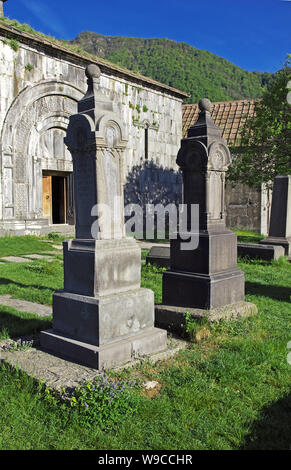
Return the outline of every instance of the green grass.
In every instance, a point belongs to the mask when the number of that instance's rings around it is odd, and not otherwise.
[[[150,251],[146,249],[142,249],[141,252],[141,259],[144,260],[145,260],[149,252]]]
[[[291,263],[284,258],[273,262],[239,260],[239,266],[246,274],[246,300],[256,303],[260,313],[247,319],[232,321],[209,325],[210,335],[207,339],[192,344],[190,348],[179,352],[174,358],[153,365],[148,360],[137,367],[114,373],[121,381],[134,378],[141,380],[157,380],[162,388],[154,397],[145,396],[140,402],[138,410],[134,415],[126,416],[121,424],[106,431],[97,426],[88,428],[84,415],[79,415],[77,410],[47,400],[46,395],[39,391],[33,379],[4,365],[0,369],[0,449],[265,449],[289,449],[291,426],[291,366],[287,362],[287,344],[291,339]],[[36,296],[39,289],[41,299],[49,298],[53,290],[62,285],[62,265],[58,259],[49,268],[47,263],[34,262],[26,265],[0,265],[1,278],[9,278],[23,294],[27,288]],[[20,327],[41,329],[42,325],[30,324],[36,318],[3,307],[8,314],[3,325],[3,318],[0,313],[1,325],[12,333],[17,329],[17,316]],[[161,301],[162,270],[151,266],[142,266],[142,286],[152,288],[155,293],[155,302]]]
[[[4,306],[0,304],[0,340],[22,336],[34,333],[42,330],[51,328],[52,321],[52,317],[50,316],[44,318],[39,316],[32,313],[21,312],[15,309],[10,307]]]
[[[167,269],[163,268],[160,268],[154,265],[146,264],[148,265],[142,265],[141,271],[142,275],[141,282],[141,287],[151,289],[154,291],[155,297],[155,304],[161,303],[162,299],[162,273]]]
[[[17,256],[29,254],[38,254],[54,250],[52,249],[51,243],[45,242],[43,237],[29,235],[20,237],[18,236],[4,237],[0,237],[0,257],[9,256]]]
[[[244,230],[233,229],[233,231],[237,234],[239,243],[252,243],[256,244],[257,243],[265,237],[264,235],[256,233],[250,231]]]
[[[0,295],[10,294],[14,298],[48,305],[52,305],[52,296],[55,290],[63,289],[63,265],[61,259],[61,255],[57,255],[52,263],[44,260],[28,262],[29,263],[6,263],[0,266]]]
[[[238,238],[238,242],[243,243],[257,243],[265,237],[264,235],[256,233],[251,231],[235,229],[231,229],[236,233]],[[136,236],[137,240],[142,240],[151,243],[169,243],[169,235],[170,234],[166,233],[166,238],[159,238],[159,237],[155,232],[155,238],[153,239],[148,239],[146,238],[146,234],[144,233],[145,234],[140,234],[140,236]]]

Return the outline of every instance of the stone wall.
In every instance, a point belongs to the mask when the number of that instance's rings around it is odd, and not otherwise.
[[[238,228],[248,230],[252,230],[260,232],[261,228],[261,196],[260,191],[250,188],[244,184],[237,184],[233,189],[230,183],[226,183],[226,204],[227,226],[233,228]]]
[[[234,188],[229,181],[226,184],[225,200],[226,212],[226,223],[227,227],[253,231],[264,234],[268,233],[271,203],[271,190],[267,191],[262,185],[262,189],[255,188],[251,188],[245,184],[238,183]]]
[[[86,91],[85,67],[92,60],[31,36],[0,24],[0,235],[11,233],[38,233],[57,230],[55,225],[48,226],[48,219],[43,216],[42,185],[42,172],[59,172],[69,175],[72,171],[72,161],[63,141],[70,116],[77,112],[77,103]],[[175,163],[182,135],[182,105],[183,93],[113,65],[98,62],[102,72],[101,86],[104,93],[117,102],[128,136],[128,141],[123,168],[123,175],[125,187],[125,203],[157,204],[180,203],[182,192],[182,178]],[[234,189],[228,184],[226,188],[226,204],[227,226],[267,233],[270,201],[264,190],[258,192],[240,184]],[[70,214],[69,223],[73,223],[73,198],[67,210]],[[13,38],[15,48],[10,47]]]
[[[47,225],[47,220],[43,220],[42,193],[42,171],[72,172],[71,157],[64,144],[64,139],[70,115],[75,114],[77,110],[77,103],[86,91],[86,83],[84,69],[90,60],[48,46],[40,41],[28,41],[26,35],[17,34],[18,48],[13,49],[9,41],[12,33],[0,26],[0,149],[1,153],[0,208],[0,231],[4,234],[11,230],[16,233],[38,233],[42,226]],[[101,82],[102,92],[117,102],[128,134],[128,142],[123,169],[123,174],[127,190],[132,192],[131,181],[137,167],[142,168],[147,164],[145,157],[154,164],[155,174],[168,176],[158,177],[156,181],[158,186],[168,185],[167,193],[171,202],[177,199],[177,167],[175,162],[181,139],[182,114],[181,107],[183,96],[165,89],[153,85],[145,80],[136,80],[132,77],[101,66],[102,73]],[[147,147],[145,142],[147,133]]]

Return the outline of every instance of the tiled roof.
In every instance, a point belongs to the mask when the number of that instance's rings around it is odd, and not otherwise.
[[[254,111],[256,99],[246,99],[244,100],[217,102],[212,103],[211,114],[213,120],[216,125],[219,126],[222,132],[222,135],[226,140],[229,145],[239,146],[239,131],[243,126],[246,121],[246,119],[254,115]],[[197,121],[199,111],[198,104],[187,104],[182,106],[183,120],[183,137],[187,137],[188,128]]]

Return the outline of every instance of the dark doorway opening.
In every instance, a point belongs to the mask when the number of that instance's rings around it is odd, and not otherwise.
[[[72,173],[62,172],[55,172],[43,171],[43,216],[49,219],[49,224],[74,224],[73,183]]]
[[[61,176],[52,176],[52,224],[62,224],[66,223],[66,178]]]

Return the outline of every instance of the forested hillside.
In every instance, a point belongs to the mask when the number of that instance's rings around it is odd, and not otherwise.
[[[152,78],[163,83],[187,92],[192,96],[186,102],[196,102],[202,97],[207,97],[213,101],[233,100],[247,98],[257,98],[261,96],[263,88],[271,77],[270,73],[249,72],[207,51],[194,48],[186,43],[163,39],[149,39],[106,36],[86,31],[79,34],[77,38],[69,42],[79,46],[88,52],[96,55],[128,69]]]

